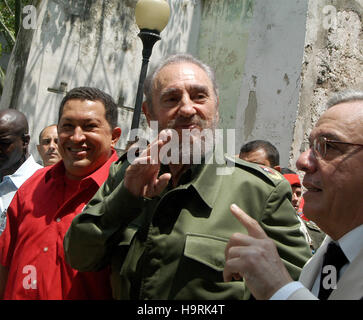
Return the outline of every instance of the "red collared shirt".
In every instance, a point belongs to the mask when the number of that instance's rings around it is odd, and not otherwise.
[[[84,207],[107,178],[111,163],[118,159],[114,149],[112,155],[104,165],[87,177],[79,181],[66,179],[64,166],[62,161],[53,166],[40,169],[19,188],[7,211],[7,222],[6,227],[0,238],[0,263],[9,269],[8,279],[3,299],[111,299],[110,273],[108,268],[98,272],[79,272],[69,266],[65,260],[63,246],[63,239],[74,217],[81,212]]]

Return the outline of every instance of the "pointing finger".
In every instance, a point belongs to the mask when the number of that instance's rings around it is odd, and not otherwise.
[[[248,235],[258,239],[263,239],[268,238],[266,234],[256,220],[252,218],[236,205],[232,204],[230,207],[230,209],[232,213],[240,222],[243,226],[245,226],[248,232]]]

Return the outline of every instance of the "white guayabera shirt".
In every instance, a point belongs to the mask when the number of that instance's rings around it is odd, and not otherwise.
[[[34,158],[30,155],[26,161],[11,175],[4,176],[3,180],[0,184],[0,235],[5,228],[6,224],[6,215],[7,209],[11,202],[16,192],[23,183],[39,169],[44,167],[35,162]]]

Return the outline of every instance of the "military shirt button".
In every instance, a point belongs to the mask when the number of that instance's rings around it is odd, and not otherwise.
[[[48,250],[48,247],[44,247],[43,250],[45,252],[49,251]]]
[[[58,218],[57,217],[56,222],[60,222],[61,220],[62,219]]]

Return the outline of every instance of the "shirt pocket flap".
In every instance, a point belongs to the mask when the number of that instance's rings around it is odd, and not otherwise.
[[[186,241],[185,245],[184,254],[187,257],[208,266],[213,269],[217,271],[223,271],[225,263],[225,257],[224,253],[228,240],[223,238],[216,237],[208,235],[189,233],[186,237]]]
[[[121,238],[117,246],[128,246],[130,245],[133,238],[137,230],[136,228],[128,227],[122,234],[122,240]]]

